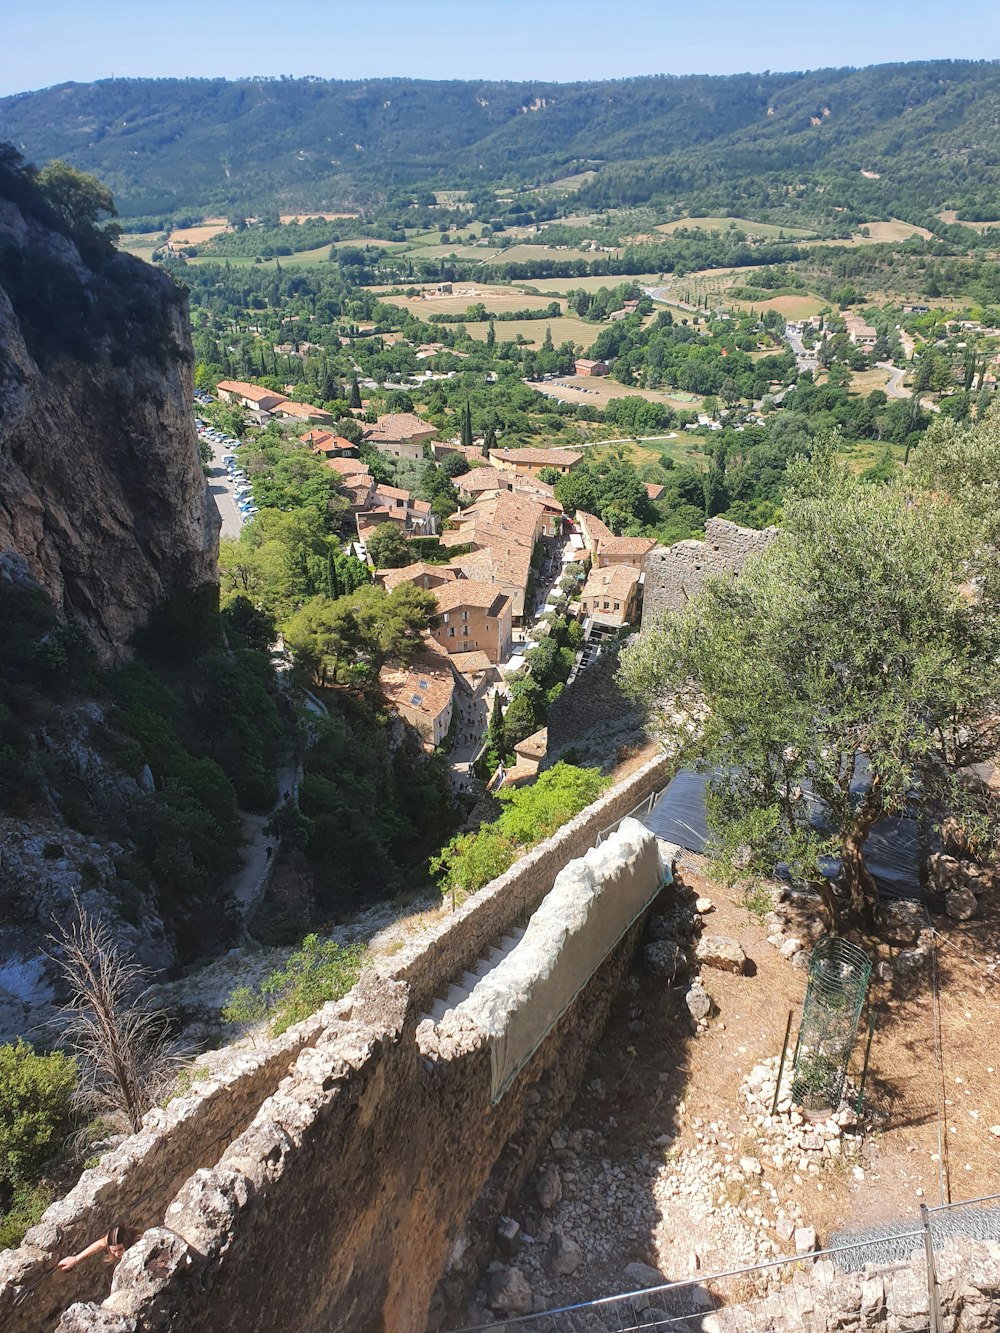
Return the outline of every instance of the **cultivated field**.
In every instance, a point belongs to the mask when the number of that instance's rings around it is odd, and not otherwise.
[[[168,238],[171,247],[192,246],[203,244],[215,236],[231,230],[226,218],[207,218],[200,224],[184,228],[173,229]]]
[[[814,231],[796,227],[758,222],[738,217],[689,217],[657,225],[654,230],[669,235],[682,229],[725,233],[732,229],[741,231],[752,237],[775,239],[781,234],[787,239],[806,238],[815,235]]]
[[[279,263],[283,270],[297,266],[310,267],[327,263],[331,246],[325,245],[290,255],[264,259],[248,256],[201,255],[187,260],[191,264],[228,263],[233,266],[259,266],[272,269]]]
[[[700,409],[702,401],[698,396],[679,391],[644,389],[623,385],[607,377],[588,377],[566,376],[555,382],[551,381],[534,385],[541,392],[565,402],[584,403],[603,409],[612,398],[641,397],[653,402],[665,404],[675,409],[692,411]],[[593,330],[595,325],[585,325],[586,329]],[[553,338],[559,342],[553,329]]]
[[[518,287],[536,289],[540,292],[554,295],[563,295],[570,290],[584,290],[592,293],[603,287],[611,289],[625,282],[635,283],[641,286],[660,285],[664,280],[664,274],[642,274],[634,276],[623,276],[615,275],[557,278],[530,279],[517,283]]]
[[[314,213],[283,214],[279,215],[281,224],[287,224],[293,222],[302,223],[309,219],[317,218],[328,221],[358,217],[356,212],[316,212]]]
[[[776,310],[789,319],[804,319],[821,312],[830,303],[810,295],[786,295],[774,297],[763,301],[750,301],[727,299],[733,306],[742,309],[752,308],[757,312],[768,310]]]
[[[869,370],[852,372],[851,392],[866,396],[877,389],[884,389],[888,383],[890,376],[888,371],[880,368],[874,368]]]
[[[469,304],[484,304],[488,311],[502,312],[506,311],[543,309],[552,302],[553,296],[533,296],[511,287],[480,286],[472,284],[462,284],[450,295],[438,295],[433,288],[424,289],[424,295],[419,297],[391,296],[383,297],[387,303],[399,306],[424,319],[435,313],[446,314],[464,314]],[[501,329],[512,325],[497,325],[497,335],[501,337]]]
[[[164,233],[123,233],[119,241],[119,248],[124,251],[146,261],[151,262],[154,251],[158,249],[165,243],[166,237]]]
[[[553,341],[557,347],[567,341],[573,342],[577,348],[587,349],[597,336],[600,327],[573,316],[564,315],[553,319],[522,321],[507,321],[495,324],[497,341],[516,341],[519,333],[525,342],[539,348],[544,341],[547,329],[551,329]],[[466,325],[466,331],[476,340],[485,340],[488,330],[487,323]]]

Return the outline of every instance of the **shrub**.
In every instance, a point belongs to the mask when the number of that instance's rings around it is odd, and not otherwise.
[[[0,1212],[0,1250],[16,1248],[21,1242],[27,1231],[38,1223],[46,1209],[53,1200],[53,1192],[45,1185],[18,1187],[13,1193],[9,1206],[5,1212]]]
[[[358,978],[366,950],[364,945],[342,946],[331,940],[320,941],[317,935],[309,934],[302,942],[301,948],[290,956],[284,968],[277,969],[262,982],[257,992],[246,986],[236,988],[222,1011],[224,1021],[246,1025],[269,1015],[271,1035],[279,1035],[292,1025],[310,1016],[326,1003],[340,998],[350,990]]]
[[[20,1039],[15,1045],[0,1045],[0,1187],[10,1197],[19,1187],[35,1185],[41,1171],[60,1149],[71,1126],[73,1097],[78,1081],[77,1065],[73,1059],[59,1052],[40,1054]]]

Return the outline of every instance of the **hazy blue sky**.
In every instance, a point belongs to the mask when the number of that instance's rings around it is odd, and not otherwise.
[[[769,0],[764,5],[739,0],[429,0],[157,0],[4,0],[0,49],[0,95],[72,80],[83,82],[111,76],[177,76],[312,75],[347,78],[382,75],[440,78],[578,79],[653,73],[775,71],[939,57],[993,59],[1000,56],[1000,4],[993,0]]]

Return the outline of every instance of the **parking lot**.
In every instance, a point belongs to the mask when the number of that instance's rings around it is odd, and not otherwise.
[[[209,469],[209,488],[214,498],[222,520],[222,536],[237,538],[244,523],[250,515],[248,511],[252,504],[252,498],[248,488],[242,493],[238,453],[239,443],[206,425],[201,419],[196,419],[196,427],[199,436],[211,449],[212,459]],[[227,457],[233,456],[233,467],[227,466]]]

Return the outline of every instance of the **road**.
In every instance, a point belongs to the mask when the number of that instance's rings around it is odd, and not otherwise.
[[[235,502],[233,487],[226,468],[222,462],[222,454],[230,451],[222,444],[212,444],[212,461],[209,474],[209,488],[214,498],[222,520],[222,536],[238,539],[242,526],[241,516]]]
[[[886,370],[889,374],[889,380],[885,388],[885,392],[888,398],[895,399],[906,399],[912,396],[911,391],[902,387],[902,382],[906,370],[894,367],[891,362],[883,361],[876,363],[879,368]]]

